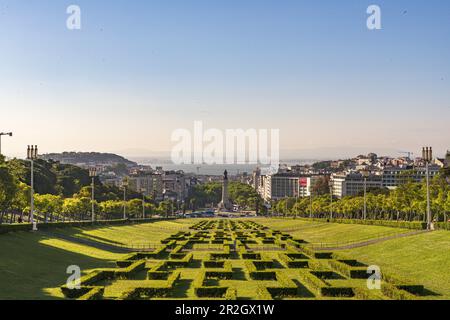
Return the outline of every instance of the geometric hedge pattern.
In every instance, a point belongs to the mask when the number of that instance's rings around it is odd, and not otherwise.
[[[422,285],[412,284],[391,275],[384,274],[380,290],[367,290],[367,265],[332,252],[315,251],[310,249],[305,241],[295,238],[288,234],[268,228],[252,221],[222,219],[224,220],[203,220],[193,226],[187,231],[181,231],[161,241],[161,245],[152,251],[134,252],[116,262],[117,268],[97,269],[82,277],[79,289],[70,289],[65,285],[60,288],[67,298],[86,300],[103,299],[137,300],[144,299],[256,299],[260,300],[285,299],[418,299],[427,292]]]

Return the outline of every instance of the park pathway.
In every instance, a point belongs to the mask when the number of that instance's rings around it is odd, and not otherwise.
[[[319,251],[331,251],[351,249],[356,248],[363,247],[378,243],[384,242],[389,240],[413,236],[433,231],[425,230],[417,230],[407,233],[397,234],[390,236],[379,238],[369,240],[365,241],[352,243],[343,245],[331,246],[325,243],[312,244],[311,246],[314,250]]]

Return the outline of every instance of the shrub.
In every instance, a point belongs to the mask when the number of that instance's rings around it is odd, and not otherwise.
[[[92,287],[90,291],[77,299],[78,300],[101,300],[103,297],[104,292],[105,288],[103,287]]]
[[[94,225],[100,226],[107,225],[116,225],[134,223],[146,223],[158,221],[173,220],[169,218],[151,218],[149,219],[141,219],[137,220],[133,219],[127,220],[122,219],[110,220],[104,220],[92,222],[92,221],[60,222],[38,223],[38,229],[46,230],[47,229],[65,228],[76,227],[88,227]],[[0,225],[0,234],[12,232],[25,231],[31,231],[32,227],[30,223],[25,223],[21,224]]]
[[[197,297],[204,297],[221,298],[225,297],[226,292],[227,294],[228,287],[212,286],[210,287],[198,287],[194,289]]]
[[[383,294],[395,300],[415,300],[416,298],[414,295],[406,291],[400,289],[391,284],[384,282],[381,286],[381,290]]]
[[[450,230],[450,222],[437,222],[439,223],[434,223],[435,229],[442,230]]]
[[[225,299],[228,300],[236,300],[237,298],[237,290],[233,288],[228,288],[225,294]]]
[[[180,279],[181,275],[181,271],[176,271],[170,275],[165,283],[161,284],[152,284],[151,286],[141,287],[134,288],[124,292],[120,298],[122,300],[136,300],[144,298],[151,298],[156,297],[161,298],[170,296],[173,288],[176,282]]]
[[[280,260],[284,262],[285,265],[289,268],[308,268],[309,266],[309,261],[305,259],[294,259],[294,257],[307,257],[302,254],[285,254],[281,253],[277,256],[279,256]]]
[[[260,271],[265,269],[265,265],[269,265],[269,261],[254,261],[246,260],[245,263],[246,266],[250,276],[252,280],[277,280],[275,271]],[[273,261],[270,261],[271,264],[273,264]],[[262,264],[259,263],[262,262]],[[266,264],[263,263],[265,262]]]
[[[248,253],[243,253],[241,254],[241,258],[245,260],[260,260],[261,258],[261,254],[259,253],[250,253],[246,252]]]
[[[303,218],[304,220],[313,221],[318,221],[323,222],[327,221],[331,223],[354,224],[373,225],[402,228],[420,230],[426,230],[427,226],[426,222],[415,221],[409,222],[411,221],[403,221],[381,220],[371,220],[349,219],[323,219],[317,218],[311,219],[307,218]]]
[[[257,287],[257,299],[260,300],[273,300],[272,294],[268,291],[266,287],[260,285],[260,286]]]
[[[354,267],[348,264],[350,263],[356,265],[359,263],[355,260],[329,260],[328,263],[331,268],[336,271],[341,273],[346,276],[350,278],[357,279],[367,279],[369,275],[367,272],[367,267]]]
[[[166,271],[153,271],[149,270],[147,274],[147,279],[150,280],[167,280],[170,274],[170,272]]]
[[[206,260],[204,261],[203,262],[203,266],[206,268],[224,268],[225,261],[213,260]]]

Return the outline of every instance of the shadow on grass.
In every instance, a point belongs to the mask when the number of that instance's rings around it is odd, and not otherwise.
[[[316,296],[300,282],[296,279],[292,279],[293,282],[297,285],[298,289],[297,295],[300,297],[309,298],[313,298]]]
[[[90,246],[101,250],[108,251],[114,253],[127,253],[131,252],[128,249],[122,248],[114,244],[102,242],[99,241],[92,236],[83,234],[82,237],[80,232],[76,230],[70,229],[57,229],[53,230],[46,230],[39,233],[50,238],[55,238],[79,244],[84,245]]]
[[[191,284],[193,281],[193,280],[186,279],[182,279],[178,281],[177,281],[174,288],[172,292],[173,292],[172,297],[175,298],[187,298],[188,296],[187,292],[190,288]]]
[[[242,268],[233,268],[233,280],[237,280],[246,281],[247,279],[246,275]]]
[[[69,265],[78,265],[83,273],[89,269],[108,267],[115,267],[115,263],[111,261],[91,257],[83,254],[62,249],[40,243],[41,241],[55,239],[40,233],[24,232],[5,234],[0,237],[2,245],[0,247],[0,254],[2,261],[2,272],[8,275],[4,277],[0,277],[0,299],[14,299],[35,300],[60,299],[47,291],[46,288],[55,288],[65,284],[68,276],[66,272]]]
[[[417,295],[421,297],[432,296],[442,296],[442,294],[432,291],[426,288],[424,288],[422,293],[420,294]]]
[[[194,259],[189,263],[188,268],[202,268],[202,260],[196,259]]]

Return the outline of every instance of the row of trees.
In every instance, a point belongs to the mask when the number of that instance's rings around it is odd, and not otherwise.
[[[368,190],[366,195],[367,219],[386,219],[391,220],[395,219],[400,220],[414,221],[415,220],[422,221],[426,219],[426,209],[427,205],[426,196],[426,183],[416,183],[409,181],[394,190],[380,189]],[[314,217],[330,217],[333,212],[333,218],[340,218],[359,219],[363,218],[364,206],[364,198],[363,193],[357,196],[345,197],[341,199],[333,198],[328,194],[313,195],[312,199],[308,197],[299,199],[291,198],[280,200],[272,204],[273,211],[285,215],[290,215],[308,217],[312,215]],[[431,180],[430,188],[431,208],[434,220],[439,221],[447,221],[450,213],[450,186],[443,174]]]
[[[150,202],[145,202],[141,199],[133,199],[128,201],[110,200],[99,202],[96,201],[92,202],[91,198],[85,197],[78,197],[66,198],[56,195],[44,194],[46,195],[34,194],[34,201],[35,206],[34,217],[38,222],[54,222],[75,221],[90,220],[92,217],[92,203],[94,204],[95,220],[118,219],[123,218],[125,208],[126,218],[147,218],[154,215],[165,216],[169,216],[175,213],[179,208],[176,204],[169,201],[163,201],[158,204]],[[27,203],[18,214],[8,214],[2,213],[1,221],[9,223],[14,223],[20,221],[30,221],[30,209]]]
[[[228,188],[230,199],[233,203],[244,209],[257,211],[262,207],[263,201],[259,195],[252,186],[236,181],[231,181]],[[213,182],[195,186],[191,191],[188,200],[191,209],[196,210],[196,208],[200,208],[218,204],[221,200],[222,192],[222,183],[218,182]]]
[[[35,216],[38,221],[62,221],[90,219],[92,203],[91,198],[91,179],[87,170],[71,165],[67,165],[52,161],[36,160],[35,165],[35,193],[34,199],[35,205]],[[15,159],[7,161],[0,154],[0,223],[11,223],[19,221],[29,221],[30,203],[30,164],[26,161]],[[98,219],[122,218],[124,205],[128,217],[135,218],[143,216],[142,194],[127,190],[127,201],[123,202],[123,191],[118,188],[104,185],[96,178],[95,183],[95,196],[94,207]],[[179,204],[166,201],[156,203],[151,197],[145,197],[145,215],[167,215],[180,208]]]

